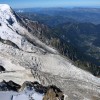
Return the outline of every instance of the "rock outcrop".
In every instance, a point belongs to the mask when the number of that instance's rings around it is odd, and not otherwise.
[[[12,81],[5,82],[7,81],[3,80],[0,84],[0,91],[17,91],[22,87],[20,85]]]
[[[4,67],[0,65],[0,72],[5,71],[5,68]]]
[[[0,84],[0,91],[12,91],[20,93],[26,89],[29,91],[35,91],[36,93],[43,94],[43,100],[64,100],[64,95],[62,91],[60,89],[53,85],[49,86],[44,86],[40,84],[37,82],[30,82],[28,81],[23,83],[21,87],[20,85],[15,83],[16,82],[11,81],[7,82],[3,80]]]

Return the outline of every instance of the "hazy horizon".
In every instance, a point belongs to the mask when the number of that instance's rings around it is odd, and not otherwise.
[[[85,1],[81,0],[62,0],[64,1],[60,0],[26,0],[28,1],[23,0],[17,1],[19,0],[12,0],[14,1],[10,0],[0,0],[0,3],[4,4],[8,4],[13,8],[59,8],[57,7],[61,8],[59,7],[64,8],[72,8],[76,7],[87,8],[100,8],[100,0],[83,0]]]
[[[46,9],[47,8],[49,9],[56,8],[54,9],[58,8],[65,9],[69,9],[72,8],[70,9],[77,8],[87,8],[88,9],[89,8],[100,9],[99,5],[98,7],[89,7],[85,6],[87,7],[78,6],[74,6],[70,7],[72,6],[68,7],[63,7],[57,6],[59,7],[25,7],[27,8],[22,7],[16,8],[14,6],[14,9],[36,9],[34,8],[41,9]]]

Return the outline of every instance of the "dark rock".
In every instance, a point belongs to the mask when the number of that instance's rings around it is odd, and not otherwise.
[[[15,83],[16,82],[10,81],[8,82],[7,83],[8,87],[12,88],[11,89],[11,90],[16,91],[17,91],[22,87],[20,85]]]
[[[42,94],[47,92],[47,87],[46,87],[42,85],[37,82],[35,82],[34,81],[33,86],[36,92],[38,92]]]
[[[62,92],[59,88],[54,85],[50,85],[52,86],[48,86],[48,89],[52,89],[56,92]]]
[[[20,85],[15,83],[12,81],[7,82],[3,80],[0,84],[0,91],[9,91],[7,90],[12,91],[17,91],[22,87]]]
[[[0,84],[0,91],[17,91],[21,90],[22,91],[26,88],[30,90],[32,90],[34,88],[35,91],[41,94],[44,94],[44,96],[43,100],[64,100],[64,95],[62,91],[57,87],[54,85],[48,86],[44,86],[35,81],[36,82],[31,82],[27,81],[22,84],[22,86],[21,86],[17,84],[12,81],[9,81],[7,82],[3,80]]]
[[[5,68],[4,67],[0,65],[0,71],[5,71]]]
[[[10,17],[11,18],[7,19],[8,23],[11,25],[13,25],[14,22],[12,18]]]

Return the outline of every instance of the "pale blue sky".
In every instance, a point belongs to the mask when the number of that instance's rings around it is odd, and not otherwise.
[[[24,8],[39,7],[100,7],[100,0],[0,0],[0,3],[4,3],[8,4],[14,8]]]

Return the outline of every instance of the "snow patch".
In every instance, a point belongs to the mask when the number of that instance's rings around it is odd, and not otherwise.
[[[21,95],[13,96],[13,99],[11,100],[29,100],[28,96],[24,94]]]
[[[11,7],[7,4],[0,4],[0,10],[5,11],[5,10],[9,10],[10,8]]]
[[[10,91],[4,92],[0,92],[0,98],[2,98],[2,100],[43,100],[43,96],[45,95],[38,93],[33,90],[35,89],[29,90],[27,88],[21,92],[16,92]],[[5,95],[6,95],[6,96],[5,97]]]

